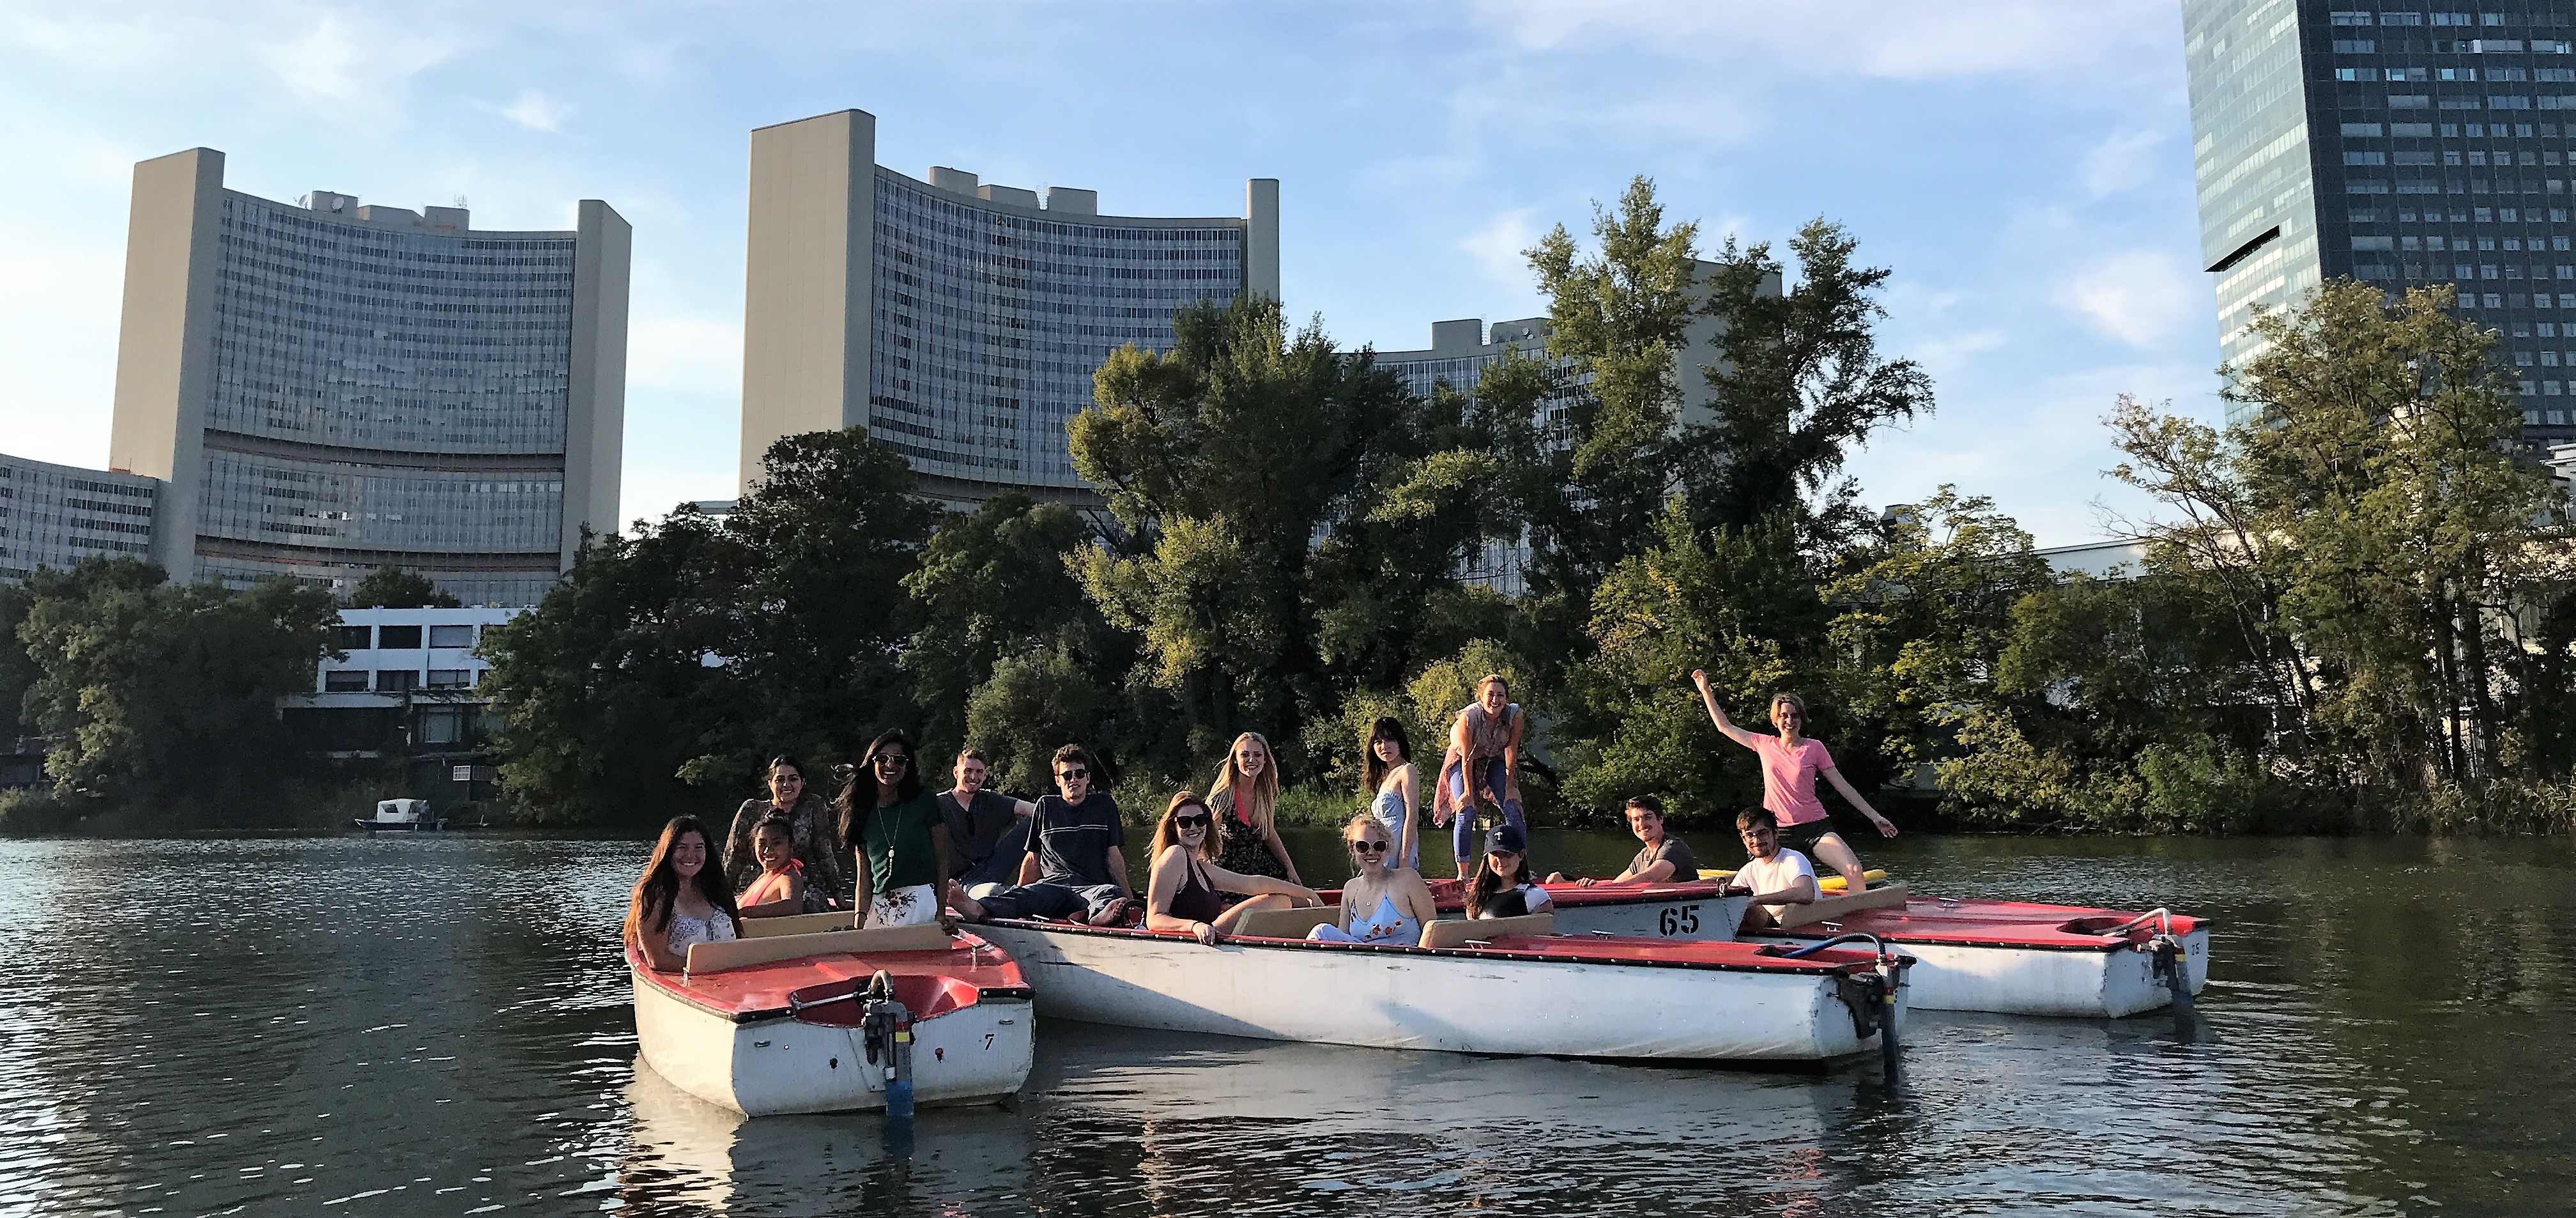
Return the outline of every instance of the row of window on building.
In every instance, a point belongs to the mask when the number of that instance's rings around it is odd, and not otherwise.
[[[380,693],[406,693],[418,690],[471,690],[479,683],[480,670],[472,669],[387,670],[331,669],[321,673],[321,691],[327,693],[371,692]]]

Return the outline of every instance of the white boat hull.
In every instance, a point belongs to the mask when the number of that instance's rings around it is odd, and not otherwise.
[[[1210,947],[1188,939],[1057,931],[1024,924],[988,924],[977,931],[1018,960],[1044,1017],[1275,1040],[1487,1054],[1681,1060],[1812,1061],[1849,1055],[1876,1045],[1877,1035],[1861,1036],[1832,975],[1491,957],[1472,952],[1382,951],[1232,940]]]
[[[1917,961],[1908,974],[1909,1004],[1916,1009],[1970,1011],[2035,1016],[2117,1018],[2169,1006],[2173,994],[2153,977],[2153,954],[2124,947],[2110,950],[2071,950],[1985,945],[1965,945],[1898,939],[1894,946]],[[2200,928],[2183,935],[2186,973],[2195,996],[2207,984],[2209,932]],[[1786,938],[1754,936],[1753,941],[1797,942]]]
[[[784,1015],[742,1023],[687,1001],[637,975],[632,977],[636,1025],[642,1057],[665,1079],[700,1099],[753,1116],[883,1109],[885,1071],[868,1063],[860,1029],[805,1023]],[[1026,1002],[991,998],[914,1023],[913,1075],[916,1105],[989,1102],[1015,1093],[1032,1066],[1034,1019]]]

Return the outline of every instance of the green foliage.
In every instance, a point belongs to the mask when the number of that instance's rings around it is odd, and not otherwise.
[[[921,619],[903,584],[929,538],[935,512],[910,494],[913,476],[899,454],[854,429],[785,437],[764,456],[765,476],[723,525],[685,505],[663,522],[594,544],[537,609],[486,633],[487,680],[508,727],[498,746],[504,786],[518,815],[531,821],[634,825],[659,819],[679,807],[750,791],[767,756],[797,754],[818,772],[827,758],[852,754],[878,729],[910,723],[912,683],[896,660]]]
[[[1137,742],[1133,760],[1161,773],[1192,773],[1246,729],[1269,736],[1292,776],[1302,770],[1306,725],[1331,716],[1350,690],[1391,685],[1427,646],[1454,646],[1501,611],[1491,598],[1460,590],[1455,576],[1467,554],[1508,523],[1491,486],[1496,462],[1454,394],[1426,404],[1366,355],[1340,355],[1315,325],[1289,335],[1275,303],[1250,297],[1182,311],[1170,352],[1121,349],[1095,375],[1097,402],[1068,425],[1075,466],[1104,489],[1124,533],[1114,546],[1078,549],[1067,562],[1109,626],[1129,636],[1138,658],[1125,684],[1158,691],[1174,729]]]
[[[460,603],[455,597],[439,590],[429,578],[388,564],[373,570],[352,589],[345,603],[350,608],[391,608],[458,607]]]
[[[1044,647],[1005,657],[992,667],[989,678],[975,687],[966,711],[965,740],[988,754],[995,789],[1034,794],[1052,790],[1050,759],[1057,748],[1068,742],[1093,742],[1102,739],[1101,726],[1115,705],[1112,695],[1061,646]]]
[[[932,536],[917,566],[901,583],[916,605],[921,627],[903,654],[903,667],[914,677],[913,694],[924,715],[921,727],[925,756],[939,756],[967,739],[967,706],[1004,657],[1060,648],[1076,653],[1112,651],[1113,640],[1066,563],[1066,556],[1088,545],[1089,529],[1073,510],[1061,504],[1039,504],[1017,491],[990,498],[970,514],[950,517]],[[1110,654],[1103,663],[1122,663],[1124,656]]]
[[[0,616],[15,618],[9,670],[25,725],[48,740],[46,767],[58,797],[84,793],[105,800],[104,806],[142,812],[148,824],[254,823],[284,787],[305,774],[313,760],[281,723],[275,708],[280,697],[312,690],[319,659],[329,651],[337,610],[329,595],[280,577],[235,594],[216,584],[176,585],[141,559],[90,559],[65,572],[41,570],[0,606]]]

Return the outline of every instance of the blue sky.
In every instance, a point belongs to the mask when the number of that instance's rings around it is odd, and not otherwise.
[[[1848,224],[1868,261],[1891,268],[1885,348],[1923,362],[1937,382],[1938,413],[1870,444],[1852,463],[1873,505],[1920,497],[1945,481],[1994,498],[2048,546],[2101,537],[2093,503],[2140,507],[2099,475],[2114,459],[2099,420],[2128,391],[2217,419],[2211,288],[2197,268],[2187,117],[2175,0],[1819,0],[1803,3],[1486,0],[1482,3],[962,5],[0,3],[0,133],[11,167],[0,216],[0,452],[73,464],[102,464],[108,435],[131,163],[200,144],[228,153],[228,186],[279,200],[324,188],[399,207],[469,200],[478,228],[569,228],[577,198],[605,198],[636,226],[623,515],[658,515],[676,500],[730,495],[736,450],[747,131],[846,106],[877,115],[879,161],[917,176],[935,162],[1006,185],[1091,187],[1107,213],[1240,215],[1246,177],[1282,179],[1283,295],[1345,345],[1420,348],[1436,318],[1519,318],[1544,311],[1518,252],[1556,221],[1577,229],[1636,172],[1655,178],[1671,216],[1701,220],[1704,240],[1778,241],[1818,214]]]

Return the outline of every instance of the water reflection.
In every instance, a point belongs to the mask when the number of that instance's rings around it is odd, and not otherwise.
[[[26,927],[0,1017],[0,1213],[285,1212],[444,1214],[618,1210],[648,1214],[1355,1214],[1401,1212],[1873,1215],[1948,1212],[2507,1214],[2562,1208],[2576,1176],[2565,1098],[2576,1086],[2576,862],[2565,843],[2063,841],[1903,838],[1870,854],[1926,891],[2186,908],[2218,918],[2217,958],[2198,1018],[2085,1022],[1926,1012],[1912,1025],[1902,1086],[1888,1088],[1870,1059],[1808,1075],[1635,1067],[1269,1044],[1048,1022],[1020,1105],[922,1112],[909,1156],[891,1153],[874,1116],[745,1119],[682,1095],[638,1065],[614,926],[641,844],[458,839],[0,844],[0,906]],[[1542,831],[1534,849],[1567,870],[1615,871],[1634,849],[1617,836]],[[1343,874],[1331,834],[1290,833],[1301,867],[1324,879]]]

